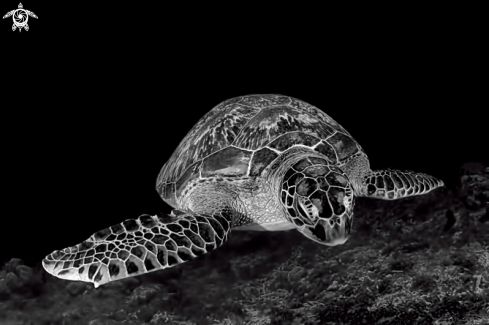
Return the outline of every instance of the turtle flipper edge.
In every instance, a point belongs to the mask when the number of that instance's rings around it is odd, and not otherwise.
[[[361,196],[387,200],[393,200],[411,196],[422,195],[444,185],[443,181],[427,174],[410,171],[389,170],[382,170],[374,171],[367,176],[364,182],[364,190]]]
[[[93,283],[96,288],[102,284],[167,268],[180,264],[219,247],[228,237],[231,227],[231,217],[225,213],[216,214],[211,216],[205,215],[200,215],[174,210],[171,215],[142,215],[137,219],[130,219],[116,225],[97,232],[81,244],[51,253],[43,259],[42,263],[45,270],[52,275],[62,279],[89,282]]]
[[[12,10],[10,11],[2,17],[4,19],[9,17],[13,15],[12,14],[16,11],[14,10]]]

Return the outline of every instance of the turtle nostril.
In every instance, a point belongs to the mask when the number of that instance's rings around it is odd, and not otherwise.
[[[375,194],[376,188],[374,185],[370,184],[367,187],[367,191],[369,195],[372,195],[374,192]]]

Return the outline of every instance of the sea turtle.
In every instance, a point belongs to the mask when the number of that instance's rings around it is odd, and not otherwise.
[[[12,16],[14,24],[12,26],[12,31],[15,31],[17,27],[18,28],[20,33],[22,28],[24,28],[27,32],[29,29],[29,27],[27,23],[28,21],[28,17],[30,16],[37,19],[38,17],[31,11],[23,9],[23,7],[22,3],[19,3],[18,8],[9,12],[3,16],[3,19]]]
[[[332,246],[344,243],[352,230],[354,197],[366,197],[390,200],[424,194],[443,186],[443,182],[425,174],[410,171],[388,170],[371,171],[366,153],[346,130],[325,113],[313,106],[295,98],[279,95],[247,95],[226,100],[211,110],[193,127],[161,170],[157,178],[156,189],[164,201],[175,209],[169,214],[143,215],[97,232],[81,244],[51,253],[43,261],[44,270],[61,279],[85,281],[94,283],[95,287],[113,281],[175,266],[219,247],[230,235],[231,230],[279,230],[296,229],[308,238],[318,243]]]

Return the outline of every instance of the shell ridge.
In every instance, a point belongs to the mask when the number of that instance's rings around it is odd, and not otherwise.
[[[246,127],[250,122],[251,121],[263,110],[261,109],[259,109],[257,113],[250,118],[248,120],[240,129],[238,133],[236,135],[236,137],[235,137],[230,145],[234,145],[236,147],[234,144],[239,137],[239,136]]]

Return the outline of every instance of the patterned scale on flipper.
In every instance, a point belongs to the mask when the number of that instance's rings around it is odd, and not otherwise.
[[[44,268],[50,273],[62,279],[90,282],[96,287],[105,283],[167,268],[180,264],[219,247],[227,239],[231,226],[231,217],[225,213],[218,214],[211,216],[192,214],[175,210],[169,215],[159,215],[155,216],[143,215],[136,219],[130,219],[118,224],[95,233],[87,240],[78,245],[54,252],[46,257],[43,261]]]

